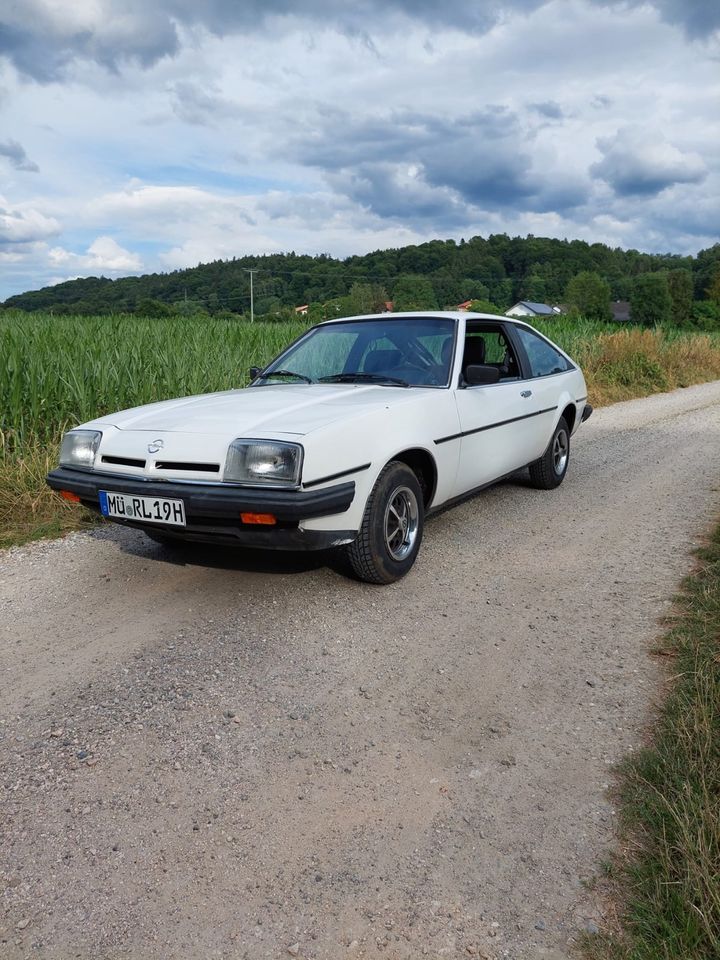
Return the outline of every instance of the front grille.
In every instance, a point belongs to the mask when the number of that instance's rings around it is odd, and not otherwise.
[[[216,473],[220,473],[220,465],[207,463],[193,463],[169,461],[156,461],[155,468],[162,470],[185,471]]]
[[[102,460],[103,463],[140,468],[144,468],[146,464],[145,460],[124,457],[107,455],[103,455]]]

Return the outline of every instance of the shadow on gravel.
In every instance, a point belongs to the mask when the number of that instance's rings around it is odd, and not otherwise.
[[[193,566],[211,569],[222,569],[252,573],[295,575],[322,569],[327,569],[342,577],[357,580],[340,550],[297,552],[196,543],[161,543],[153,541],[141,531],[113,523],[102,522],[90,533],[93,538],[115,543],[124,554],[181,566]],[[443,515],[471,500],[481,500],[488,490],[484,490],[469,495],[450,505],[443,507],[426,519],[426,524],[442,522]],[[518,472],[487,489],[510,487],[533,488],[525,472]]]
[[[185,543],[181,542],[164,544],[155,542],[140,531],[113,524],[104,524],[93,532],[92,537],[115,543],[124,554],[175,565],[283,575],[301,574],[327,567],[342,576],[350,576],[350,572],[344,557],[336,551],[289,552],[197,543]]]

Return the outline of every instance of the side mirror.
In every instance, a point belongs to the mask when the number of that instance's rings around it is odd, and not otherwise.
[[[494,384],[498,382],[500,378],[500,370],[495,366],[483,364],[474,364],[467,367],[465,373],[465,381],[469,386]]]
[[[249,371],[250,380],[252,381],[258,377],[262,371],[262,368],[256,366],[252,366]]]

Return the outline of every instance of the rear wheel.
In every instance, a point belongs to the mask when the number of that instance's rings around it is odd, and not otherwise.
[[[355,575],[365,582],[379,584],[391,583],[403,577],[411,568],[417,556],[422,539],[424,523],[424,510],[422,492],[416,474],[404,463],[392,461],[382,471],[368,500],[358,538],[344,549]]]
[[[529,466],[531,483],[538,489],[554,489],[562,483],[568,468],[570,456],[570,433],[566,420],[561,416],[549,445],[542,457]]]

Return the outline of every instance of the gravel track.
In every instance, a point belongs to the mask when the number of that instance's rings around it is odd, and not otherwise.
[[[0,955],[14,957],[162,960],[216,958],[471,957],[559,960],[569,955],[579,932],[604,922],[591,886],[614,842],[614,811],[607,793],[614,762],[639,745],[663,674],[648,652],[679,580],[691,567],[691,551],[716,517],[720,500],[720,382],[599,409],[574,440],[571,473],[558,491],[537,492],[519,477],[429,521],[419,561],[406,580],[387,588],[350,582],[324,558],[192,550],[174,553],[118,526],[7,551],[0,558],[0,903]]]

